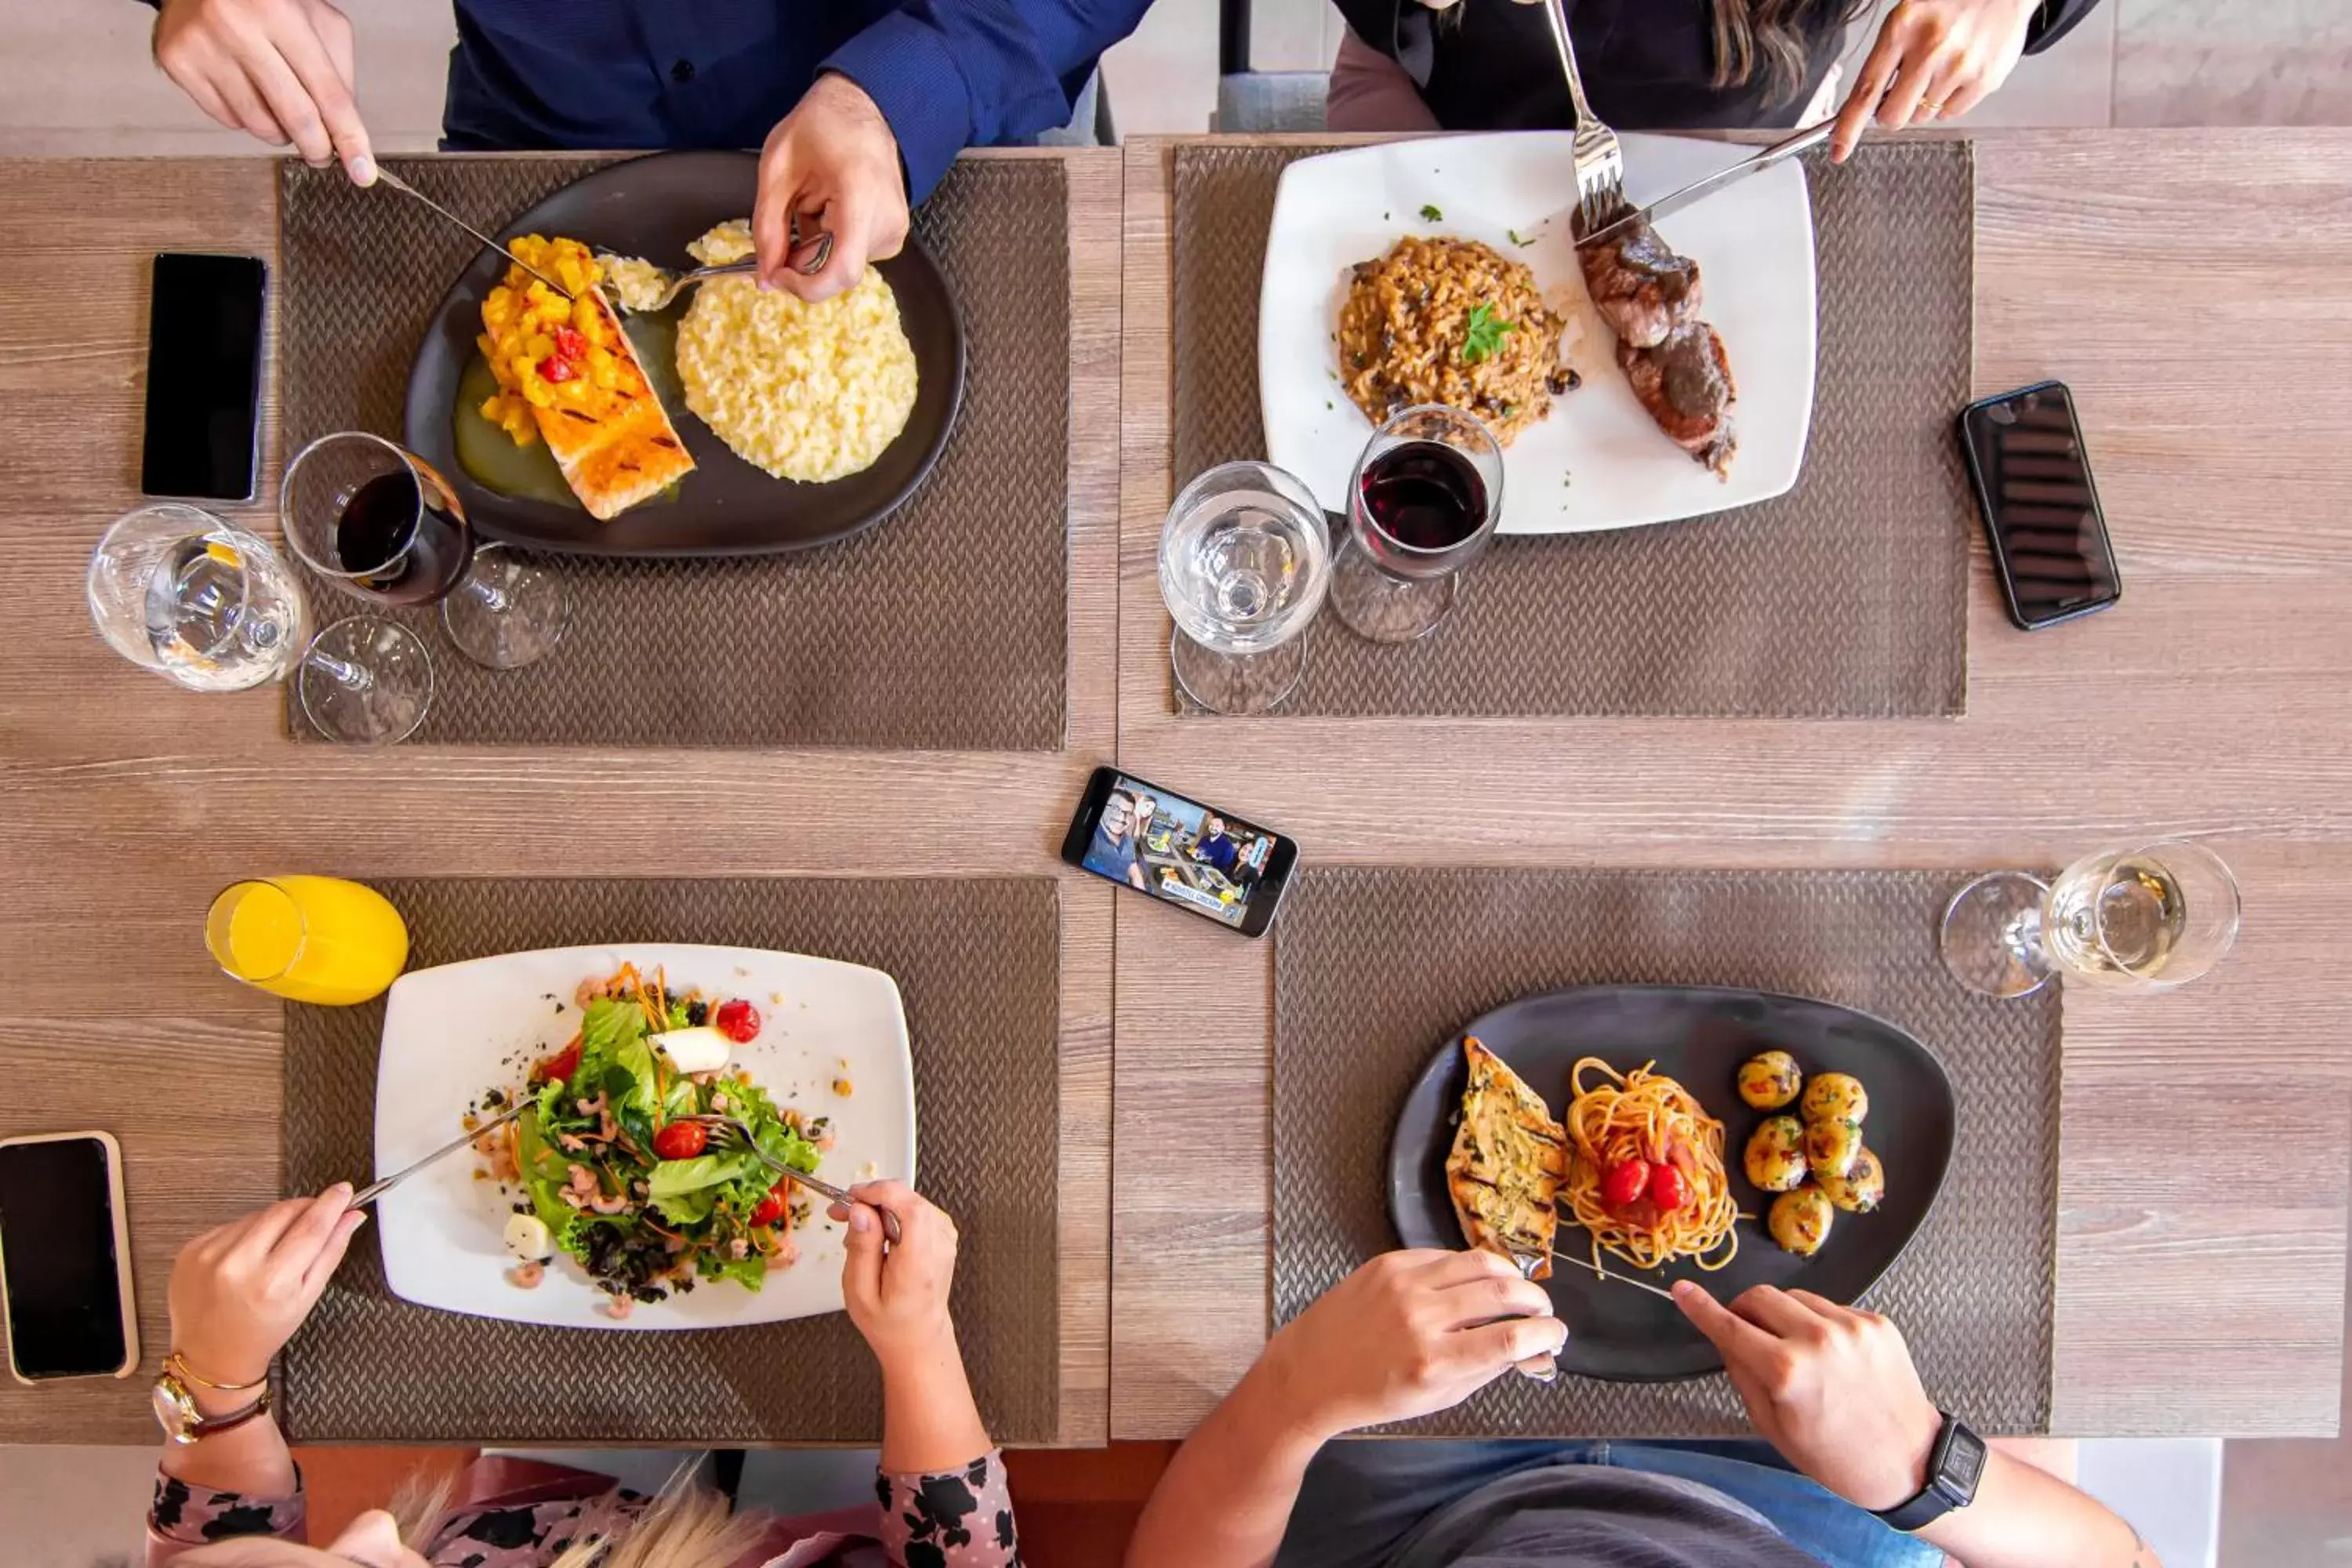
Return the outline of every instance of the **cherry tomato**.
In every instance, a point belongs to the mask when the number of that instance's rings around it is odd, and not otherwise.
[[[584,336],[572,327],[563,326],[556,329],[552,334],[555,357],[564,360],[576,361],[585,357],[589,346]]]
[[[761,1025],[761,1016],[750,1002],[739,998],[725,1002],[718,1009],[712,1020],[713,1026],[732,1041],[739,1044],[748,1043],[758,1035]]]
[[[788,1212],[787,1196],[791,1184],[788,1179],[778,1182],[753,1210],[750,1217],[751,1223],[756,1226],[771,1226],[782,1222]]]
[[[577,1071],[581,1057],[581,1042],[576,1038],[562,1050],[541,1060],[533,1070],[532,1082],[543,1082],[557,1079],[570,1080]]]
[[[1689,1201],[1690,1194],[1687,1181],[1681,1170],[1670,1164],[1657,1163],[1649,1168],[1649,1197],[1661,1213],[1677,1211]]]
[[[1636,1201],[1648,1190],[1652,1180],[1653,1167],[1640,1159],[1630,1159],[1619,1163],[1606,1173],[1602,1185],[1602,1199],[1611,1205],[1622,1207]]]
[[[653,1150],[663,1160],[681,1160],[691,1159],[703,1153],[708,1142],[708,1131],[703,1125],[688,1121],[676,1121],[664,1126],[654,1134]]]

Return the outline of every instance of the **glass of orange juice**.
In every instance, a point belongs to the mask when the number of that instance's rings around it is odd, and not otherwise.
[[[222,969],[232,977],[289,1000],[332,1005],[358,1005],[382,994],[402,972],[408,953],[408,935],[400,913],[383,895],[360,883],[327,877],[292,875],[236,882],[216,896],[206,917],[206,946]]]

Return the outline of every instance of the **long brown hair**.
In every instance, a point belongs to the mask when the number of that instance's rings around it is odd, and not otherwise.
[[[1807,85],[1814,40],[1827,27],[1842,28],[1870,10],[1874,0],[1710,0],[1715,68],[1711,83],[1718,89],[1747,85],[1761,72],[1769,85],[1766,101],[1778,104],[1792,99]]]

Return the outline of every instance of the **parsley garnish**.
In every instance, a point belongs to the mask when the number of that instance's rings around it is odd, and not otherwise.
[[[1419,215],[1426,222],[1443,222],[1443,212],[1433,204],[1425,204],[1420,208]]]
[[[1475,364],[1490,358],[1500,350],[1503,336],[1517,330],[1516,324],[1496,318],[1491,304],[1482,303],[1473,307],[1468,318],[1461,356],[1464,363]]]

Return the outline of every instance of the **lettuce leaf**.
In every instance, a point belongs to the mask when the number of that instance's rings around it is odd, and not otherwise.
[[[740,1259],[730,1258],[722,1251],[704,1254],[698,1262],[698,1271],[708,1279],[735,1280],[748,1289],[757,1292],[762,1289],[768,1270],[768,1258],[755,1248]]]
[[[706,1154],[685,1160],[661,1161],[655,1165],[649,1178],[649,1198],[656,1204],[667,1198],[742,1181],[759,1168],[754,1157],[740,1152]]]
[[[666,1194],[649,1200],[672,1227],[681,1227],[698,1225],[709,1218],[721,1189],[712,1185]]]

